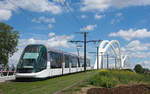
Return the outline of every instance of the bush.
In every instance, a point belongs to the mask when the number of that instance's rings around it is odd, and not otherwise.
[[[90,81],[91,84],[96,86],[100,86],[108,88],[114,87],[115,86],[115,82],[112,78],[112,75],[109,74],[109,71],[103,71],[99,72],[99,74],[94,76]]]
[[[102,76],[100,79],[101,82],[101,86],[108,88],[114,87],[115,85],[115,83],[112,79],[105,76]]]
[[[150,83],[150,75],[140,74],[135,73],[137,72],[133,72],[125,70],[109,70],[105,71],[107,70],[102,70],[101,72],[100,70],[98,74],[97,74],[89,80],[91,82],[89,83],[96,86],[100,86],[108,88],[114,87],[116,84],[133,84]]]

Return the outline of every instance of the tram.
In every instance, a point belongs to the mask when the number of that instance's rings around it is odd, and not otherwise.
[[[21,56],[17,65],[16,75],[16,79],[23,78],[45,78],[49,77],[56,76],[73,73],[84,71],[84,58],[82,57],[78,57],[77,55],[69,53],[54,49],[46,47],[45,45],[39,44],[31,44],[26,46]],[[91,69],[90,64],[90,59],[87,59],[86,66],[87,70],[89,70]]]

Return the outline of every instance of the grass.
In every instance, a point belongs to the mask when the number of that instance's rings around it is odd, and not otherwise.
[[[63,90],[60,94],[72,94],[72,92],[81,91],[81,88],[86,87],[87,87],[90,85],[98,86],[103,87],[109,88],[113,87],[117,85],[124,84],[132,84],[130,85],[137,84],[146,84],[150,85],[150,75],[140,74],[138,74],[134,72],[122,70],[100,70],[98,71],[91,71],[80,73],[63,76],[49,79],[48,80],[32,82],[10,82],[0,83],[0,94],[52,94],[58,91]],[[63,89],[67,87],[70,87],[66,89]]]
[[[89,80],[90,84],[97,86],[101,86],[103,87],[110,88],[115,86],[119,84],[150,84],[150,75],[140,74],[138,74],[134,72],[123,70],[100,70],[97,75],[94,76]]]
[[[2,94],[51,94],[55,92],[63,89],[75,83],[78,83],[85,80],[91,76],[94,75],[95,71],[87,71],[89,72],[85,72],[74,74],[64,76],[53,78],[46,80],[42,81],[30,82],[10,82],[0,83],[0,91],[2,91]],[[81,87],[83,87],[82,85]]]
[[[89,83],[88,84],[86,79],[85,81],[81,82],[82,83],[77,84],[74,86],[65,90],[60,93],[61,94],[73,94],[71,93],[76,94],[78,94],[75,92],[79,92],[77,91],[81,92],[81,89],[84,87],[88,87]]]
[[[86,88],[90,87],[88,88],[93,87],[90,85],[93,85],[99,87],[104,87],[109,88],[117,86],[115,85],[120,85],[127,84],[125,85],[131,84],[129,85],[140,84],[145,84],[150,85],[150,75],[140,74],[135,73],[135,72],[124,70],[98,70],[100,71],[96,71],[95,74],[94,74],[86,80],[81,83],[74,86],[60,93],[63,94],[73,94],[71,93],[75,94],[79,92],[84,92],[81,89],[84,87],[88,87]]]

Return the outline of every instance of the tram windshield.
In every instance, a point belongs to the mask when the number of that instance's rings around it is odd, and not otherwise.
[[[47,60],[47,53],[46,48],[42,45],[28,45],[24,50],[24,51],[21,57],[17,66],[17,72],[24,73],[38,72],[46,68]]]
[[[33,67],[36,61],[35,59],[23,59],[22,64],[23,68],[35,68]]]

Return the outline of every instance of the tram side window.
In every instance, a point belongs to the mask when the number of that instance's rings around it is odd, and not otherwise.
[[[45,47],[42,47],[40,54],[41,52],[40,61],[41,64],[40,65],[42,69],[44,68],[45,70],[47,63],[47,52]]]
[[[62,66],[62,55],[58,53],[52,52],[51,51],[49,57],[50,55],[49,59],[50,57],[51,68],[61,68]]]
[[[39,51],[39,58],[37,60],[38,63],[36,65],[36,70],[37,72],[41,70],[46,69],[47,63],[47,52],[45,47],[41,47],[41,49]]]
[[[65,55],[65,68],[69,68],[69,56]]]
[[[81,60],[81,58],[79,58],[80,67],[82,67]]]
[[[83,58],[79,58],[80,63],[80,67],[84,67],[84,59]]]
[[[71,66],[73,67],[77,67],[77,58],[76,57],[72,57],[72,62]]]
[[[90,61],[91,60],[87,59],[87,67],[90,67]]]
[[[89,68],[91,66],[90,61],[89,59]]]

